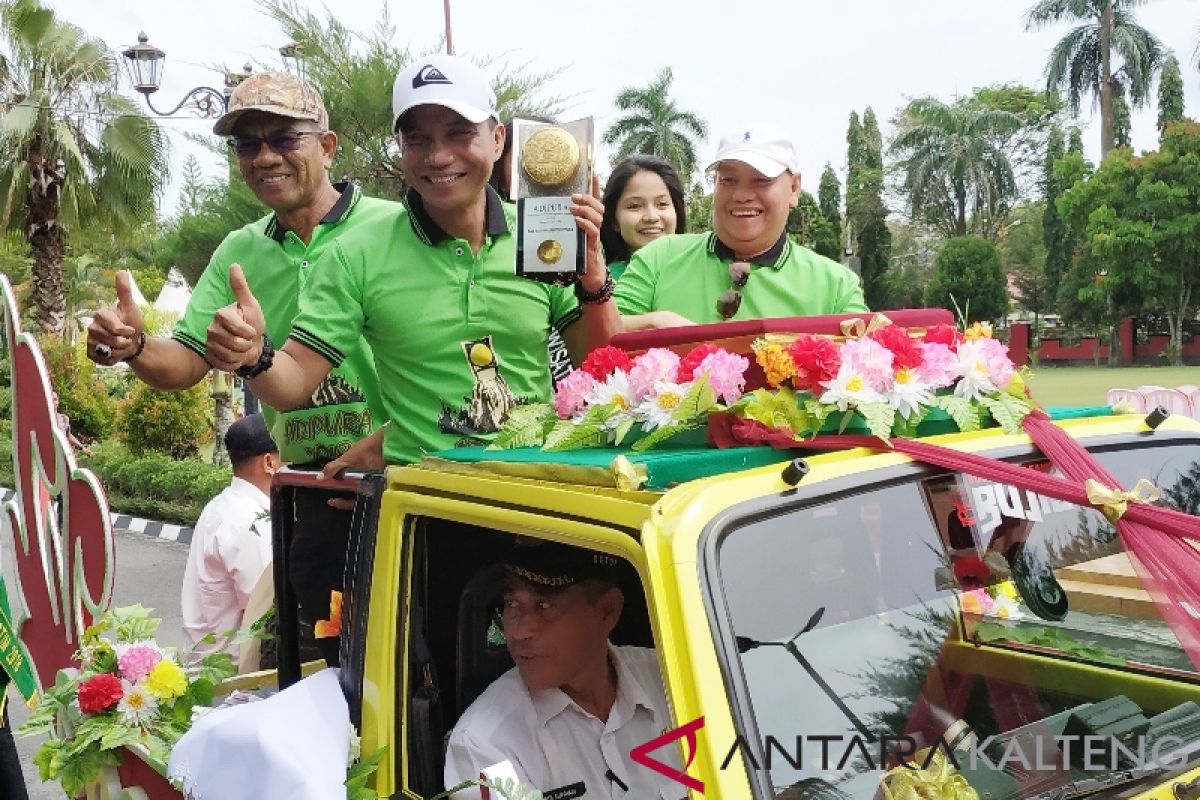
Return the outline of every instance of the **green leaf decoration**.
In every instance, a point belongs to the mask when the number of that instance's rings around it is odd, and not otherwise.
[[[387,752],[387,746],[380,748],[373,753],[354,762],[348,770],[345,783],[347,790],[347,800],[378,800],[378,795],[374,790],[367,788],[366,784],[372,774],[376,772]]]
[[[141,732],[137,728],[121,726],[112,726],[106,730],[100,740],[100,747],[104,750],[110,750],[137,743],[141,738]]]
[[[703,424],[703,419],[694,419],[689,421],[672,423],[658,428],[634,443],[631,448],[635,452],[642,452],[652,448],[681,432],[697,428]]]
[[[873,435],[886,440],[890,437],[892,429],[896,416],[896,411],[889,403],[864,403],[857,406],[857,411],[865,420],[870,431]]]
[[[843,434],[848,426],[852,422],[855,415],[855,410],[849,407],[843,414],[838,426],[838,434]]]
[[[944,411],[951,417],[962,432],[978,431],[981,427],[979,412],[970,400],[952,395],[938,395],[933,398],[933,405]]]
[[[614,436],[613,443],[619,447],[632,429],[635,423],[633,417],[627,417],[618,425],[614,432]]]
[[[785,387],[773,392],[764,388],[759,388],[741,399],[733,408],[740,407],[740,416],[755,420],[769,427],[788,427],[799,435],[807,434],[811,425],[811,417],[806,408],[802,408],[794,391]]]
[[[709,376],[706,371],[701,377],[696,380],[675,409],[672,415],[673,419],[679,421],[689,420],[702,416],[716,405],[716,397],[709,384]]]
[[[814,397],[810,396],[804,401],[804,409],[810,419],[812,432],[814,436],[818,434],[828,418],[835,408],[835,406],[821,403]]]
[[[1061,629],[1024,625],[1009,625],[988,621],[981,621],[972,628],[971,637],[982,643],[994,643],[1011,642],[1052,648],[1073,656],[1096,663],[1114,665],[1124,665],[1127,660],[1094,647],[1079,643]]]
[[[115,627],[117,640],[121,642],[133,642],[153,639],[161,621],[150,616],[151,610],[137,603],[137,605],[113,609],[110,613]]]
[[[552,407],[548,404],[541,403],[515,407],[510,411],[505,423],[486,449],[495,450],[538,446],[542,445],[553,426],[559,421]]]
[[[893,424],[892,435],[896,437],[909,438],[917,438],[919,426],[928,416],[932,408],[931,406],[923,405],[918,408],[917,412],[906,418],[897,413]]]
[[[1005,392],[997,392],[990,395],[980,398],[980,402],[989,412],[995,421],[1009,434],[1016,434],[1021,432],[1021,424],[1031,409],[1031,405],[1025,401]]]

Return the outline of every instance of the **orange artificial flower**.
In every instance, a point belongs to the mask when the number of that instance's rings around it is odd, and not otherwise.
[[[334,590],[331,594],[329,618],[325,620],[319,620],[314,625],[314,638],[335,638],[340,636],[342,612],[342,596],[341,592]]]

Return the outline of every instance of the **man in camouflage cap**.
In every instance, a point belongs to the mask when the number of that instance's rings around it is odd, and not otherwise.
[[[273,212],[227,236],[217,248],[197,284],[182,319],[168,338],[146,335],[127,272],[116,274],[117,304],[98,313],[88,331],[88,355],[100,365],[127,362],[138,377],[156,389],[181,390],[198,384],[211,370],[206,354],[207,330],[216,312],[235,301],[230,279],[249,286],[260,301],[269,333],[279,341],[286,339],[298,307],[299,297],[322,253],[349,229],[393,223],[400,204],[364,197],[354,183],[333,184],[330,173],[338,142],[319,92],[306,81],[287,73],[265,72],[251,76],[236,87],[213,132],[226,137],[248,187]],[[326,378],[303,407],[285,412],[263,408],[284,462],[348,462],[345,452],[384,422],[377,404],[378,386],[370,351],[361,338],[342,364]],[[321,499],[302,511],[292,552],[293,576],[305,619],[312,621],[328,617],[330,589],[338,586],[348,520],[328,520],[333,511]],[[336,659],[336,641],[324,648],[330,661]]]

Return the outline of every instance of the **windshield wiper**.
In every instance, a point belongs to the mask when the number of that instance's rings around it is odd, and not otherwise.
[[[743,654],[758,647],[781,647],[789,652],[859,733],[869,742],[874,743],[876,739],[873,733],[853,712],[799,650],[795,643],[796,639],[814,628],[819,622],[825,611],[825,607],[820,607],[798,633],[784,641],[764,642],[741,636],[736,636],[738,651]]]

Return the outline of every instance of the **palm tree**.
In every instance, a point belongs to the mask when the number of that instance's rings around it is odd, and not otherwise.
[[[117,57],[106,45],[32,0],[0,0],[0,153],[0,229],[19,226],[34,256],[31,275],[34,325],[44,331],[62,334],[66,323],[62,261],[69,233],[85,218],[98,220],[119,231],[153,215],[155,201],[168,177],[165,136],[157,124],[140,113],[132,100],[117,93]]]
[[[1118,98],[1123,95],[1132,108],[1141,108],[1149,102],[1152,79],[1161,66],[1163,48],[1161,43],[1151,32],[1137,24],[1131,10],[1147,0],[1040,0],[1026,12],[1026,30],[1034,29],[1066,21],[1081,23],[1066,34],[1053,48],[1046,66],[1047,88],[1060,90],[1066,94],[1071,112],[1077,116],[1084,94],[1091,95],[1093,104],[1099,102],[1101,113],[1101,159],[1113,149],[1115,141],[1115,108]],[[1120,59],[1121,67],[1114,69],[1114,56]]]
[[[615,161],[636,153],[655,155],[665,159],[673,164],[687,185],[697,166],[696,143],[708,135],[707,123],[695,114],[680,110],[668,95],[673,78],[672,70],[668,67],[663,69],[655,80],[646,88],[627,87],[620,90],[614,102],[618,110],[625,113],[603,134],[602,142],[616,146]]]
[[[113,297],[111,272],[104,269],[97,258],[89,253],[63,260],[65,330],[64,338],[73,344],[84,317],[92,315],[101,306],[112,301]]]
[[[900,159],[899,166],[904,174],[904,187],[912,216],[927,221],[947,238],[967,235],[969,217],[979,219],[987,234],[999,226],[1007,202],[1015,195],[1017,187],[1013,169],[1004,147],[1006,140],[1021,129],[1022,120],[1011,112],[986,108],[964,99],[949,105],[931,97],[913,99],[899,117],[898,132],[889,149],[891,155]]]

